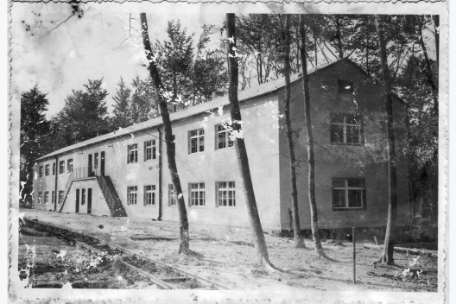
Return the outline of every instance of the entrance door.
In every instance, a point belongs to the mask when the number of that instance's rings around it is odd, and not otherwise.
[[[87,213],[90,214],[91,214],[92,208],[92,188],[88,188],[87,199]]]
[[[93,176],[92,167],[92,154],[89,154],[88,157],[88,175],[89,177]]]
[[[79,213],[79,206],[80,190],[78,189],[76,189],[76,205],[75,212],[78,213]]]
[[[102,151],[100,157],[101,161],[100,159],[100,171],[101,175],[105,176],[104,175],[105,169],[105,153],[106,152]]]

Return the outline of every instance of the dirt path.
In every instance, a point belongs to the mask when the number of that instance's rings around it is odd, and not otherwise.
[[[292,243],[269,235],[265,235],[272,263],[284,271],[270,274],[260,270],[255,266],[256,260],[250,230],[245,228],[191,225],[191,242],[190,247],[195,254],[188,256],[177,255],[178,243],[178,224],[173,222],[162,222],[125,218],[103,218],[84,215],[47,212],[26,209],[22,211],[27,219],[34,219],[99,237],[125,247],[131,251],[175,266],[233,289],[259,289],[266,290],[307,289],[336,291],[349,289],[353,291],[372,290],[407,291],[437,291],[437,257],[429,255],[408,255],[404,253],[395,253],[396,263],[402,267],[373,266],[372,264],[380,254],[382,248],[368,241],[360,240],[357,244],[357,285],[352,284],[352,248],[350,243],[327,241],[323,243],[326,254],[337,261],[316,258],[312,249],[294,249]],[[409,267],[411,272],[404,271]],[[416,263],[410,268],[411,263]]]

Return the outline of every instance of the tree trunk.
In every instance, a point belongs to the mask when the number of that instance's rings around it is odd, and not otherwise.
[[[245,143],[243,138],[236,138],[235,143],[235,147],[241,173],[246,199],[246,204],[248,211],[250,221],[254,234],[254,241],[258,259],[260,265],[270,267],[272,266],[269,260],[267,248],[260,219],[258,212],[250,171],[248,158]],[[242,121],[241,118],[240,108],[238,98],[238,67],[237,58],[231,57],[236,55],[233,49],[236,45],[235,26],[235,14],[231,13],[227,13],[227,38],[233,38],[233,40],[228,42],[229,74],[229,90],[228,90],[232,123],[232,127],[235,132],[240,130],[242,125],[236,122]]]
[[[283,101],[283,108],[285,124],[285,130],[287,138],[287,146],[289,154],[290,167],[291,189],[292,220],[292,225],[294,233],[295,248],[304,248],[305,244],[303,239],[300,234],[301,234],[299,217],[298,200],[297,185],[296,162],[294,147],[293,130],[292,131],[290,112],[291,95],[290,72],[290,17],[289,15],[285,15],[286,21],[285,29],[281,20],[282,34],[282,41],[284,57],[285,95]]]
[[[419,26],[419,30],[418,32],[420,45],[422,49],[425,61],[426,67],[426,72],[424,73],[430,85],[432,90],[434,103],[434,108],[433,106],[434,113],[438,114],[438,86],[433,76],[431,65],[431,64],[426,47],[424,42],[422,29],[424,21],[424,16],[422,17],[417,17],[420,19],[418,20]],[[436,53],[438,53],[438,49],[437,48]]]
[[[307,147],[308,169],[308,195],[311,217],[311,228],[316,254],[320,257],[325,255],[322,247],[318,230],[318,218],[315,194],[315,171],[314,148],[312,126],[310,108],[310,97],[308,84],[307,61],[307,57],[305,41],[306,36],[304,20],[304,16],[300,14],[300,31],[302,44],[300,50],[302,70],[302,86],[304,98],[305,117],[307,138]]]
[[[173,139],[172,128],[167,103],[163,96],[164,92],[159,73],[156,65],[152,59],[153,55],[150,43],[148,29],[147,18],[145,13],[140,13],[141,26],[143,42],[147,59],[149,63],[148,69],[155,89],[157,92],[158,101],[160,109],[160,113],[163,121],[168,163],[168,167],[177,197],[180,227],[180,242],[179,253],[183,253],[186,254],[189,250],[189,227],[186,208],[180,180],[176,164],[175,155],[175,145]]]
[[[379,262],[390,265],[394,264],[393,254],[395,242],[397,211],[397,185],[396,162],[395,139],[393,124],[393,104],[391,88],[391,82],[387,59],[386,44],[381,27],[381,17],[378,15],[375,16],[375,23],[380,50],[381,63],[383,76],[385,101],[385,106],[387,130],[387,149],[388,171],[388,207],[387,224],[383,252]]]

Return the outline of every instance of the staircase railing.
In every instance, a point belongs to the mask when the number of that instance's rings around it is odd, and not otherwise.
[[[62,212],[62,210],[66,201],[67,197],[71,187],[71,185],[73,181],[73,173],[75,172],[70,172],[70,173],[65,184],[65,190],[63,199],[59,212]]]
[[[106,200],[110,210],[113,211],[115,207],[115,200],[111,193],[111,192],[109,188],[103,175],[96,175],[98,182],[99,180],[99,185],[102,191],[106,198]]]

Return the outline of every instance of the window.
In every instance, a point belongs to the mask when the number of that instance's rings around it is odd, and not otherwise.
[[[175,206],[177,203],[177,195],[173,184],[169,184],[168,187],[168,205],[171,206]]]
[[[46,165],[45,166],[45,176],[48,176],[50,172],[50,165],[48,164]]]
[[[351,81],[338,79],[338,93],[341,94],[353,94],[354,90],[354,83]]]
[[[55,191],[52,191],[52,195],[51,200],[52,200],[52,204],[55,204],[55,199],[56,199],[55,195]]]
[[[333,178],[332,183],[332,196],[333,210],[366,209],[366,203],[365,180],[362,178]]]
[[[68,159],[67,162],[67,172],[73,172],[73,159]]]
[[[39,191],[38,194],[38,203],[41,203],[42,201],[42,191]]]
[[[43,177],[43,166],[40,166],[39,169],[39,177]]]
[[[155,206],[155,185],[146,185],[148,186],[144,186],[144,205],[147,206]]]
[[[189,153],[193,153],[202,152],[204,151],[204,129],[197,129],[199,130],[194,130],[189,132]]]
[[[189,206],[205,206],[205,183],[190,183],[189,186]]]
[[[128,145],[128,156],[127,163],[136,163],[138,160],[138,153],[137,144],[131,144],[133,145]]]
[[[332,144],[362,145],[363,141],[362,119],[361,115],[350,114],[330,113],[330,140]]]
[[[56,163],[51,164],[53,165],[52,168],[52,174],[55,175],[56,173]]]
[[[60,161],[59,164],[59,174],[63,174],[65,169],[65,161]]]
[[[216,200],[217,206],[230,206],[235,207],[236,203],[235,192],[235,182],[233,181],[231,182],[217,182],[216,185]]]
[[[144,159],[145,161],[153,159],[156,159],[156,149],[155,140],[152,140],[144,142]]]
[[[44,204],[48,203],[49,192],[47,190],[44,194]]]
[[[234,146],[233,145],[233,141],[230,140],[229,135],[229,131],[222,125],[216,125],[215,128],[215,140],[216,146],[215,144],[216,149],[221,149]]]
[[[137,203],[137,186],[127,187],[127,204],[130,205],[136,205]]]
[[[62,204],[64,199],[64,191],[62,190],[58,192],[58,197],[59,195],[58,202],[60,204]]]

